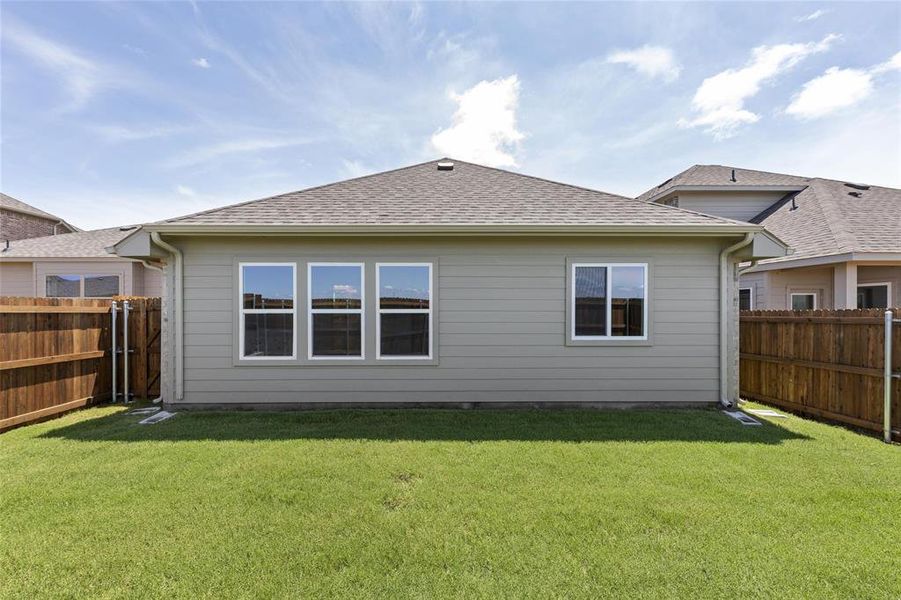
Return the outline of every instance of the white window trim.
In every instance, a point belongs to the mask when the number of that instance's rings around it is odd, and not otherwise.
[[[377,360],[432,360],[434,354],[433,345],[434,341],[433,320],[434,301],[433,264],[429,262],[379,262],[375,263],[376,281],[375,292],[377,313],[376,318],[376,336],[375,340]],[[381,266],[392,267],[427,267],[429,280],[429,309],[381,309],[380,303],[381,298],[380,273]],[[381,351],[381,314],[428,314],[428,355],[424,356],[414,355],[390,355],[382,356]]]
[[[309,262],[307,266],[307,339],[308,344],[307,359],[313,361],[358,361],[365,360],[366,327],[365,312],[366,287],[365,282],[365,263],[357,262]],[[360,281],[361,309],[312,309],[312,271],[314,267],[357,267],[360,271]],[[360,332],[361,351],[359,356],[313,355],[313,314],[360,314],[361,318]]]
[[[73,298],[81,298],[98,299],[111,298],[118,295],[123,295],[124,278],[123,274],[119,272],[111,273],[84,273],[62,272],[48,272],[44,274],[44,297]],[[61,276],[73,276],[79,278],[79,296],[47,296],[47,277],[59,277]],[[112,296],[85,296],[85,278],[95,278],[97,277],[116,277],[118,281],[117,292]]]
[[[570,341],[648,341],[648,314],[649,298],[648,277],[649,267],[648,263],[591,263],[575,262],[571,264],[570,281]],[[576,269],[580,267],[604,267],[607,269],[606,330],[609,334],[612,330],[612,268],[617,267],[642,267],[644,278],[643,284],[645,296],[643,306],[643,336],[615,336],[611,335],[599,336],[576,336]]]
[[[893,306],[892,299],[892,286],[891,282],[870,282],[862,283],[858,282],[857,287],[858,291],[862,287],[876,287],[883,286],[887,288],[887,307],[891,308]]]
[[[749,294],[750,305],[748,310],[754,310],[754,287],[739,287],[739,301],[740,299],[740,295],[741,291],[748,290]]]
[[[239,262],[238,266],[239,276],[238,288],[239,318],[239,356],[241,361],[275,361],[294,360],[297,356],[297,288],[296,263],[292,262]],[[243,272],[244,267],[255,267],[258,266],[264,267],[273,266],[290,266],[292,270],[292,309],[248,309],[244,307]],[[246,314],[292,314],[292,354],[288,356],[245,356],[245,318]]]
[[[813,296],[813,306],[812,310],[817,310],[819,305],[818,302],[818,292],[791,292],[790,295],[789,310],[794,310],[793,305],[793,298],[796,296]]]

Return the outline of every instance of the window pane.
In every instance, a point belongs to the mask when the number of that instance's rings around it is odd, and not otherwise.
[[[288,309],[293,308],[293,294],[294,286],[293,267],[289,265],[269,266],[243,266],[243,289],[244,309]]]
[[[429,266],[379,266],[379,285],[380,309],[425,309],[429,308],[430,296]]]
[[[362,270],[360,266],[312,266],[311,271],[311,296],[313,309],[361,309]]]
[[[106,276],[86,276],[84,280],[84,297],[111,297],[119,294],[119,277],[114,275]]]
[[[642,336],[644,331],[643,321],[644,317],[645,288],[644,283],[644,267],[619,267],[613,266],[612,271],[612,336]]]
[[[739,310],[751,310],[751,289],[739,289]]]
[[[792,304],[792,310],[814,310],[814,298],[813,294],[799,294],[791,296]]]
[[[291,356],[293,352],[293,315],[282,313],[253,313],[244,315],[244,356]]]
[[[51,275],[46,277],[46,296],[51,297],[80,297],[80,292],[81,278],[77,275]]]
[[[575,336],[606,336],[606,279],[607,267],[575,267],[575,312],[573,316],[575,323]]]
[[[419,313],[407,314],[401,313],[380,314],[380,332],[381,336],[380,345],[380,351],[382,356],[429,356],[429,314]]]
[[[317,313],[312,315],[312,355],[317,356],[361,356],[361,314],[353,314]]]
[[[880,286],[862,286],[858,287],[858,308],[888,308],[888,290],[887,286],[882,285]]]

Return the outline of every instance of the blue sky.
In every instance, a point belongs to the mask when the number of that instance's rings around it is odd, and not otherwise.
[[[0,186],[4,192],[88,228],[149,221],[450,155],[621,194],[635,195],[695,163],[718,163],[901,187],[901,3],[438,4],[186,3],[1,3]]]

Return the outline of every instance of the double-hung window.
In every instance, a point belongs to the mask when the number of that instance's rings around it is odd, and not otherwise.
[[[308,274],[309,315],[308,324],[308,354],[310,359],[362,359],[364,355],[364,336],[365,326],[364,303],[364,265],[360,263],[308,263]]]
[[[648,340],[648,304],[647,300],[648,280],[648,267],[646,263],[573,263],[571,275],[571,340]]]
[[[431,359],[433,342],[432,263],[376,263],[376,285],[378,293],[378,311],[376,327],[377,349],[377,359]]]
[[[241,296],[240,325],[239,330],[241,354],[242,359],[252,360],[293,359],[296,355],[296,345],[295,324],[296,272],[294,263],[240,263],[239,270]]]
[[[93,298],[114,297],[120,293],[120,279],[118,275],[62,275],[47,275],[45,279],[46,286],[45,291],[47,297],[80,297]]]

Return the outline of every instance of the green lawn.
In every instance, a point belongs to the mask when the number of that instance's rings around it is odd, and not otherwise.
[[[418,597],[716,597],[901,598],[901,448],[845,430],[792,417],[746,428],[716,411],[340,411],[296,413],[184,413],[156,426],[140,426],[120,408],[102,407],[0,434],[0,597]]]

